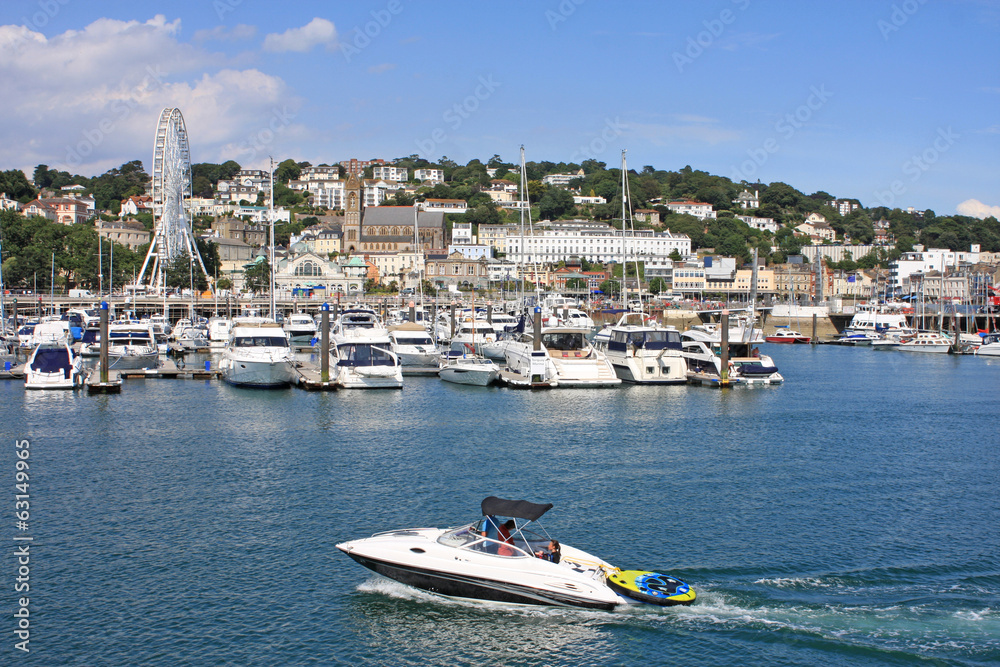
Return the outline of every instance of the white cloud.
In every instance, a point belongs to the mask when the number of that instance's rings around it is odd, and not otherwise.
[[[293,28],[279,34],[275,33],[268,34],[265,38],[263,46],[265,51],[276,52],[292,51],[297,52],[307,52],[317,45],[325,44],[328,50],[334,50],[337,46],[337,33],[334,25],[331,21],[317,17],[301,28]]]
[[[975,217],[983,219],[991,216],[1000,219],[1000,206],[995,206],[988,205],[976,199],[968,199],[957,205],[956,209],[959,214]]]
[[[302,101],[292,93],[282,79],[257,70],[228,68],[225,57],[179,40],[180,23],[157,16],[147,22],[100,19],[80,30],[70,30],[49,38],[19,26],[0,26],[0,66],[9,89],[18,93],[0,107],[0,164],[24,168],[29,174],[38,163],[84,175],[97,174],[130,160],[142,159],[149,169],[156,121],[163,107],[179,107],[186,119],[194,162],[214,162],[224,155],[242,162],[259,162],[263,147],[281,154],[287,141],[302,129],[293,121]]]
[[[366,70],[370,73],[374,74],[378,74],[395,69],[398,65],[391,63],[384,63],[377,65],[371,66]]]

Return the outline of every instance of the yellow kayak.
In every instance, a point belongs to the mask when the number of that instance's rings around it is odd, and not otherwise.
[[[696,597],[695,591],[687,584],[672,576],[654,572],[631,570],[617,570],[607,575],[607,582],[610,588],[620,595],[639,601],[662,606],[689,605],[693,603]]]

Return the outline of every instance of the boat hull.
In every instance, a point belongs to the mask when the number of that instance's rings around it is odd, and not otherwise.
[[[498,380],[499,372],[497,368],[467,367],[463,367],[459,365],[444,368],[439,371],[439,376],[442,380],[453,383],[475,386],[487,386],[492,384]]]
[[[518,604],[575,607],[606,610],[613,609],[616,605],[612,603],[592,600],[552,591],[541,590],[508,582],[504,582],[454,573],[447,573],[379,560],[342,549],[340,549],[361,565],[381,575],[419,589],[451,597]]]
[[[261,388],[277,388],[289,386],[294,380],[294,374],[288,363],[283,361],[269,362],[259,362],[224,359],[220,364],[220,372],[222,380],[234,386]]]

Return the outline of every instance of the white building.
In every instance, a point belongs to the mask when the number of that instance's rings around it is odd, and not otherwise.
[[[607,202],[604,197],[596,196],[583,196],[573,195],[574,205],[591,205],[606,204]]]
[[[835,199],[825,203],[831,207],[838,211],[841,216],[845,216],[855,210],[859,209],[860,205],[856,202],[846,199]]]
[[[448,255],[450,256],[455,252],[459,253],[464,257],[468,259],[475,260],[484,258],[487,259],[494,259],[493,247],[489,245],[452,243],[448,247]]]
[[[442,169],[424,168],[414,170],[414,179],[425,182],[438,183],[444,183],[444,173]]]
[[[566,226],[546,229],[536,229],[534,235],[508,235],[506,242],[508,258],[523,263],[554,263],[576,257],[592,262],[622,262],[624,258],[622,233],[609,226],[595,226],[587,225],[574,228]],[[637,230],[628,237],[628,261],[638,260],[648,263],[663,263],[675,249],[683,257],[691,254],[691,239],[685,235],[672,233],[668,231]]]
[[[269,213],[269,208],[264,206],[238,206],[233,214],[237,217],[248,218],[251,223],[258,224],[266,223],[270,222]],[[274,222],[290,222],[290,211],[281,206],[274,209]]]
[[[969,252],[953,251],[949,249],[930,248],[925,250],[922,246],[915,246],[915,252],[905,253],[898,259],[889,264],[889,285],[898,293],[904,292],[904,283],[912,284],[911,276],[936,272],[943,275],[958,272],[962,264],[976,264],[980,262],[980,248],[979,244],[973,244]]]
[[[672,213],[693,215],[701,220],[708,218],[712,219],[716,218],[716,213],[713,209],[711,204],[689,200],[669,201],[666,206]]]
[[[744,209],[756,209],[760,207],[759,192],[756,190],[751,194],[748,189],[744,189],[732,202]]]
[[[10,209],[16,211],[20,211],[22,207],[20,203],[17,200],[11,199],[5,193],[1,193],[0,196],[0,210],[6,210]]]
[[[216,187],[220,201],[224,203],[232,202],[236,203],[244,199],[250,201],[256,200],[258,193],[270,193],[270,174],[262,170],[241,170],[233,180],[219,180]]]
[[[567,187],[572,180],[585,177],[585,171],[581,168],[578,172],[572,173],[566,173],[550,174],[542,177],[542,183],[547,185],[561,187]]]
[[[773,218],[744,215],[736,215],[735,217],[744,222],[749,226],[754,229],[776,233],[778,230],[778,225]]]
[[[452,242],[458,244],[463,244],[468,245],[473,243],[474,241],[472,230],[472,223],[464,222],[455,222],[452,227]]]
[[[404,182],[408,180],[408,169],[400,167],[387,166],[377,166],[373,168],[373,177],[378,180],[397,182]]]

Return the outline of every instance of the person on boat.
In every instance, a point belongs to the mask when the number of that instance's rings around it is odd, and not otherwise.
[[[553,539],[549,543],[548,547],[536,553],[537,558],[548,560],[554,563],[559,563],[561,558],[560,545],[558,541]]]
[[[498,540],[499,533],[501,525],[496,517],[492,515],[488,515],[483,520],[482,528],[480,535],[488,540]],[[497,546],[495,542],[486,541],[485,548],[488,553],[496,553]]]
[[[505,556],[512,556],[516,553],[513,548],[506,545],[513,545],[513,539],[510,532],[516,529],[516,523],[514,519],[510,519],[499,527],[499,538],[501,542],[498,549],[498,555]]]

